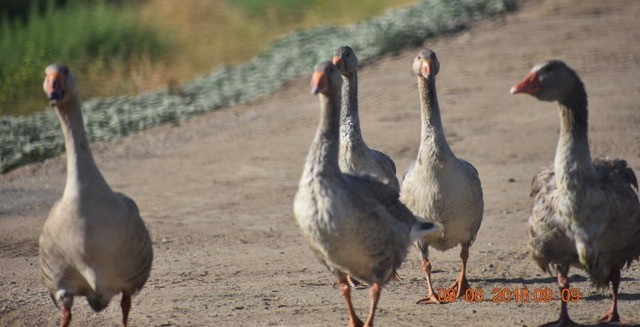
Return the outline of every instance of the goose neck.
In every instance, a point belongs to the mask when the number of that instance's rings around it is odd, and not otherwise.
[[[439,105],[437,98],[435,76],[429,80],[418,76],[418,81],[421,104],[421,143],[420,152],[423,156],[438,157],[445,155],[451,154],[451,151],[446,140],[442,124]]]
[[[340,93],[329,96],[322,94],[319,95],[321,107],[320,114],[320,120],[316,134],[309,151],[305,170],[305,174],[313,176],[332,174],[338,174],[340,171],[338,163],[339,149],[340,111],[341,104]]]
[[[585,90],[580,82],[563,101],[559,101],[559,113],[561,125],[560,130],[560,135],[556,151],[554,164],[559,188],[563,188],[570,189],[578,187],[583,183],[589,183],[594,173],[588,142],[588,119],[587,98]]]
[[[343,77],[342,98],[342,108],[340,116],[341,117],[340,134],[341,142],[347,145],[360,144],[364,143],[362,138],[359,119],[358,96],[358,80],[357,73],[353,73]]]
[[[100,173],[95,163],[90,150],[88,139],[84,125],[79,96],[77,96],[56,107],[56,112],[62,128],[64,136],[67,161],[67,178],[63,198],[72,197],[77,197],[85,195],[92,190],[110,190],[106,182]]]

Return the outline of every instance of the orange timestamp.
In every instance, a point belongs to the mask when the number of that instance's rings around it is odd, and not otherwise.
[[[548,288],[535,288],[531,290],[525,287],[523,288],[493,288],[490,294],[485,294],[483,288],[467,289],[462,299],[468,302],[479,303],[490,300],[495,303],[507,303],[511,302],[524,303],[531,303],[550,302],[558,295],[563,302],[578,302],[581,297],[581,291],[577,288],[563,289],[558,291]],[[440,302],[453,302],[457,300],[456,295],[457,293],[455,289],[438,289],[437,297]]]

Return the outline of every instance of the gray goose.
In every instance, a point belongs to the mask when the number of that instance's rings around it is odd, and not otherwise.
[[[45,222],[39,241],[40,276],[55,303],[61,310],[60,326],[70,325],[74,296],[84,296],[93,310],[99,312],[107,306],[114,295],[121,293],[122,325],[126,327],[131,304],[131,297],[141,289],[149,276],[153,257],[152,244],[147,230],[134,201],[122,194],[113,192],[101,174],[93,159],[84,126],[79,95],[74,77],[67,66],[59,64],[47,66],[43,86],[51,105],[56,111],[64,134],[67,162],[67,180],[62,198],[54,204]]]
[[[354,175],[341,172],[338,163],[340,116],[340,97],[342,82],[338,69],[330,61],[316,64],[312,80],[313,94],[320,94],[320,123],[310,148],[294,201],[294,214],[298,224],[317,259],[326,266],[337,279],[349,313],[349,326],[363,326],[362,321],[356,315],[351,302],[350,287],[347,277],[349,275],[370,284],[371,308],[365,326],[373,326],[374,315],[382,287],[390,280],[405,258],[410,245],[415,238],[438,233],[438,228],[430,223],[419,220],[400,202],[398,193],[392,188],[366,175]]]
[[[605,315],[600,318],[599,322],[619,322],[620,318],[617,308],[617,299],[621,269],[640,256],[640,204],[633,188],[638,186],[635,174],[624,160],[591,159],[588,141],[588,120],[587,97],[584,85],[576,73],[562,61],[552,60],[535,66],[523,80],[511,89],[512,94],[522,93],[529,94],[542,101],[558,101],[561,127],[553,165],[546,168],[533,178],[532,193],[533,206],[529,220],[529,237],[528,248],[534,260],[542,270],[557,273],[559,289],[569,289],[568,270],[571,265],[586,270],[592,283],[599,288],[606,288],[611,281],[612,291],[612,305]],[[573,324],[568,314],[566,302],[562,302],[559,319],[546,325],[562,326]]]
[[[372,174],[378,179],[398,191],[400,190],[395,164],[389,156],[377,150],[369,148],[362,137],[359,118],[358,91],[358,78],[357,74],[358,58],[352,49],[346,45],[334,50],[333,62],[339,69],[343,77],[342,96],[342,105],[340,131],[340,141],[339,164],[342,171],[353,174],[364,173]]]
[[[417,75],[421,105],[421,141],[417,158],[408,168],[405,173],[401,190],[401,201],[416,215],[441,226],[443,233],[441,238],[422,239],[417,243],[421,253],[422,266],[427,282],[427,297],[416,302],[420,304],[429,304],[440,303],[433,289],[430,277],[432,266],[428,256],[429,245],[442,252],[461,244],[460,256],[462,263],[460,274],[451,287],[456,293],[457,298],[464,296],[469,287],[466,275],[466,268],[470,247],[474,241],[481,224],[483,215],[483,194],[477,170],[468,162],[456,157],[447,143],[442,125],[436,91],[436,76],[439,71],[440,65],[435,52],[429,49],[423,49],[413,61],[413,71]]]

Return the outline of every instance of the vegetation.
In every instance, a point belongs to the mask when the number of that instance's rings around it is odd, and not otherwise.
[[[316,25],[324,20],[330,24],[354,22],[379,14],[389,7],[410,3],[417,0],[356,0],[349,2],[338,0],[269,0],[180,0],[0,0],[0,80],[0,115],[23,115],[43,110],[40,89],[42,68],[52,62],[64,62],[72,67],[80,81],[84,98],[117,95],[133,95],[143,91],[154,90],[193,79],[194,75],[210,71],[222,64],[238,64],[251,58],[264,50],[270,42],[292,30]]]
[[[94,89],[103,89],[104,84],[103,75],[113,75],[114,71],[131,69],[144,60],[156,60],[163,56],[170,47],[168,38],[161,39],[157,31],[137,24],[132,7],[117,7],[102,1],[96,1],[89,5],[80,1],[70,1],[62,8],[57,8],[54,1],[49,0],[45,9],[41,14],[39,1],[34,2],[26,23],[21,19],[2,18],[0,28],[0,107],[0,114],[12,114],[39,111],[43,108],[41,86],[44,67],[53,62],[63,61],[75,69],[83,82],[83,94],[89,95],[100,94]],[[108,91],[127,93],[121,88],[116,88]]]
[[[177,122],[198,114],[252,99],[273,92],[286,82],[309,73],[314,64],[320,60],[330,58],[333,49],[341,45],[348,44],[357,52],[360,59],[365,60],[410,46],[420,45],[426,37],[460,29],[464,23],[482,16],[494,14],[510,9],[510,0],[423,0],[417,5],[388,12],[384,15],[353,25],[343,27],[327,26],[293,32],[271,44],[266,51],[249,61],[233,67],[225,66],[210,74],[202,76],[173,90],[144,93],[133,97],[105,98],[86,101],[83,110],[88,132],[92,140],[106,140],[134,133],[140,130],[168,122]],[[5,116],[0,118],[0,171],[5,171],[23,164],[44,159],[55,155],[63,149],[63,142],[56,116],[49,110],[44,112],[19,118]]]
[[[294,30],[309,28],[320,25],[341,25],[358,22],[381,14],[389,8],[415,4],[418,0],[221,0],[204,1],[200,0],[149,0],[142,3],[139,9],[139,15],[144,22],[148,22],[160,27],[163,35],[172,35],[173,39],[179,41],[170,60],[161,68],[149,67],[154,70],[145,72],[145,76],[149,76],[147,90],[152,90],[192,80],[197,75],[215,70],[222,65],[236,65],[244,62],[263,52],[275,40]]]

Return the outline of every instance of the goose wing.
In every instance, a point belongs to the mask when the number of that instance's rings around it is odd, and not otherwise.
[[[370,195],[373,199],[385,207],[388,212],[395,218],[408,226],[412,226],[416,222],[416,218],[410,210],[399,201],[399,194],[396,190],[389,186],[376,180],[373,176],[366,174],[353,175],[349,174],[344,174],[345,178],[351,184],[355,186],[363,192]]]
[[[543,170],[533,178],[531,191],[532,205],[531,214],[529,218],[529,240],[527,246],[534,260],[541,269],[546,272],[557,272],[558,267],[572,265],[579,265],[578,255],[574,241],[568,235],[565,225],[558,218],[553,199],[553,195],[556,188],[553,164],[543,169]]]
[[[152,243],[147,229],[139,214],[139,210],[135,202],[124,194],[116,193],[116,195],[125,205],[128,213],[127,218],[120,233],[122,237],[115,238],[118,243],[116,256],[121,269],[118,275],[123,280],[126,285],[125,291],[130,294],[135,294],[141,289],[149,276],[153,259],[153,254]]]
[[[628,165],[626,161],[622,159],[616,159],[612,160],[604,159],[595,159],[593,163],[596,168],[599,172],[604,182],[608,182],[614,178],[618,178],[624,181],[635,188],[636,191],[638,191],[638,185],[637,178],[634,172]]]

